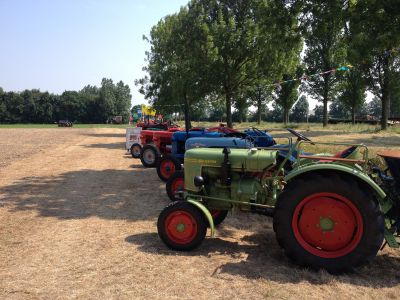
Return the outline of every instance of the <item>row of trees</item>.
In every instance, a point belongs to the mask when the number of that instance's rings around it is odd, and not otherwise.
[[[399,95],[400,64],[397,51],[400,41],[400,9],[396,0],[351,0],[325,1],[303,0],[191,0],[179,13],[167,16],[152,28],[150,35],[147,39],[152,48],[147,54],[147,76],[137,81],[140,91],[157,108],[164,113],[171,113],[183,107],[186,116],[194,115],[209,103],[214,107],[224,106],[224,112],[228,126],[232,126],[232,107],[236,109],[239,121],[244,119],[251,105],[257,108],[256,120],[260,122],[268,101],[274,101],[274,106],[282,110],[282,118],[285,123],[289,121],[291,109],[299,98],[299,92],[304,92],[322,103],[323,124],[327,126],[329,102],[340,101],[352,114],[353,119],[365,102],[366,91],[370,91],[381,103],[381,128],[386,128],[392,103],[398,102]],[[273,83],[299,77],[303,79],[274,85]],[[350,71],[337,68],[349,64]],[[306,74],[322,74],[311,77]]]
[[[305,95],[302,94],[290,110],[288,115],[291,122],[322,122],[324,109],[322,105],[317,105],[314,109],[310,110],[309,104]],[[191,112],[191,117],[193,121],[199,121],[222,122],[226,120],[225,108],[223,103],[208,103],[208,105],[200,107],[198,106],[192,107]],[[284,110],[276,102],[272,102],[271,107],[265,107],[261,116],[261,121],[274,122],[281,122],[284,118]],[[337,99],[329,104],[329,116],[335,119],[347,120],[351,118],[351,112],[345,104]],[[376,96],[371,101],[360,106],[358,113],[361,115],[368,115],[379,118],[381,114],[381,101]],[[238,110],[235,110],[232,114],[232,122],[239,122],[243,121],[250,122],[258,122],[258,111],[246,110],[245,114],[240,114]],[[181,114],[172,115],[173,118],[181,119],[184,116]],[[140,105],[133,107],[133,111],[137,111],[140,107]],[[399,111],[400,106],[392,109]]]
[[[26,90],[22,92],[6,92],[0,87],[0,123],[52,123],[62,119],[66,119],[83,123],[104,123],[110,121],[114,116],[119,115],[128,118],[131,101],[130,88],[121,81],[116,84],[110,79],[104,78],[101,83],[101,87],[88,85],[79,91],[66,91],[59,95],[52,94],[38,90]]]

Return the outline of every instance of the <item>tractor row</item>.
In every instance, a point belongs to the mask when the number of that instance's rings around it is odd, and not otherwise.
[[[135,128],[128,128],[127,133],[127,150],[131,152],[133,158],[140,158],[144,167],[150,168],[157,167],[157,173],[162,181],[167,181],[176,171],[181,169],[181,164],[183,163],[184,155],[186,149],[185,144],[187,140],[192,141],[189,147],[210,147],[214,148],[227,146],[241,148],[247,148],[251,146],[270,146],[274,142],[271,136],[267,133],[254,128],[243,133],[226,127],[221,124],[220,126],[206,129],[202,128],[193,128],[187,131],[183,131],[178,128],[166,128],[163,130],[154,130]]]
[[[391,247],[398,248],[398,228],[400,224],[400,151],[382,151],[377,154],[388,167],[382,169],[373,164],[378,160],[369,160],[367,147],[363,145],[323,143],[314,142],[296,131],[288,129],[296,138],[290,138],[287,144],[272,144],[266,147],[254,145],[254,141],[247,140],[248,144],[241,147],[196,147],[194,139],[187,139],[184,157],[184,170],[178,171],[180,181],[175,183],[175,191],[171,196],[174,201],[160,213],[157,224],[158,233],[162,241],[173,250],[188,251],[200,246],[205,237],[208,227],[213,237],[217,225],[223,222],[229,211],[261,214],[273,218],[273,227],[278,242],[288,257],[300,266],[316,269],[324,269],[332,273],[347,272],[367,263],[376,256],[377,252],[387,244]],[[318,149],[320,144],[344,148],[336,153],[314,153],[312,149]]]

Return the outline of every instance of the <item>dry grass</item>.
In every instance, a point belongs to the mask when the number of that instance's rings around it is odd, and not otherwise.
[[[179,298],[196,299],[347,299],[351,298],[372,299],[382,298],[395,299],[400,297],[400,255],[398,251],[386,249],[369,265],[354,274],[339,276],[299,269],[288,261],[276,243],[270,220],[262,216],[243,214],[229,216],[217,232],[216,239],[207,238],[198,250],[186,254],[168,250],[158,238],[155,223],[159,213],[169,202],[154,169],[143,169],[138,161],[124,154],[124,129],[43,129],[34,131],[35,140],[31,142],[30,155],[13,152],[24,147],[23,129],[0,129],[1,157],[6,157],[6,165],[0,168],[0,299],[72,299],[76,298],[103,299],[175,299]],[[315,140],[365,142],[375,149],[383,143],[387,147],[400,146],[398,135],[378,133],[377,138],[370,134],[349,134],[332,130],[321,132],[305,132]],[[285,135],[283,129],[275,134]]]

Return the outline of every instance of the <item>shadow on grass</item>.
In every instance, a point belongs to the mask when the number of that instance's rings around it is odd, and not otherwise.
[[[121,149],[122,151],[124,150],[126,151],[125,147],[125,143],[117,142],[113,143],[100,143],[84,145],[84,147],[88,148],[92,148],[109,149]]]
[[[125,133],[87,133],[83,135],[94,137],[111,137],[120,138],[124,140],[124,142],[126,137]]]
[[[41,177],[27,177],[10,185],[0,188],[0,206],[7,208],[10,212],[25,211],[36,211],[39,217],[53,217],[61,219],[80,219],[92,217],[97,217],[107,219],[122,219],[132,221],[153,219],[157,217],[161,209],[166,206],[169,202],[165,192],[165,184],[159,180],[153,169],[138,168],[127,170],[84,170],[65,173],[59,176]]]
[[[220,238],[206,238],[198,249],[188,252],[182,252],[170,250],[165,246],[156,233],[146,233],[128,236],[125,240],[129,243],[136,245],[138,250],[149,253],[161,255],[167,255],[176,256],[178,260],[180,256],[196,256],[211,257],[214,255],[220,255],[229,256],[232,262],[222,263],[219,267],[214,270],[213,275],[217,274],[227,274],[244,277],[252,280],[263,279],[281,283],[291,283],[295,284],[304,281],[308,282],[315,285],[322,285],[332,283],[336,281],[352,285],[377,288],[390,287],[397,286],[400,282],[400,274],[397,273],[400,266],[400,258],[394,257],[387,255],[379,255],[368,265],[352,273],[340,275],[332,275],[324,271],[316,271],[300,268],[289,261],[277,244],[273,230],[269,230],[263,234],[256,234],[245,236],[239,241],[232,241]],[[247,255],[246,259],[242,258]]]

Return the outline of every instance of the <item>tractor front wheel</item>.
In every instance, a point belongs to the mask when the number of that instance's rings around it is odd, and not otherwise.
[[[184,191],[184,171],[182,170],[178,170],[167,180],[166,185],[166,191],[168,196],[171,201],[178,201],[183,200],[183,193],[178,193]]]
[[[140,158],[141,149],[142,149],[141,145],[137,143],[136,143],[132,145],[130,149],[130,152],[133,158]]]
[[[152,168],[156,167],[161,156],[159,149],[155,146],[151,144],[146,144],[142,149],[140,154],[140,158],[143,165],[144,166],[148,168]]]
[[[194,205],[184,201],[178,201],[170,204],[160,213],[157,224],[158,233],[162,241],[171,249],[181,251],[189,251],[199,246],[204,239],[207,231],[206,220],[202,212],[196,207]]]
[[[161,159],[159,164],[157,166],[157,173],[160,179],[165,182],[173,175],[176,171],[181,170],[181,163],[177,158],[170,154],[168,154]]]
[[[287,256],[300,266],[309,267],[315,269],[325,269],[331,273],[340,273],[349,271],[368,262],[375,257],[382,244],[384,235],[384,217],[372,192],[349,176],[341,177],[334,174],[315,174],[311,176],[306,176],[289,182],[284,191],[279,195],[275,211],[273,225],[279,245],[284,249]]]

